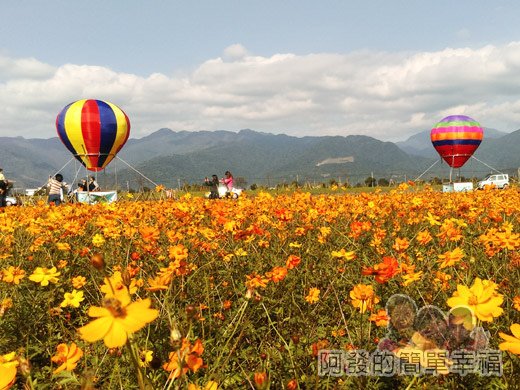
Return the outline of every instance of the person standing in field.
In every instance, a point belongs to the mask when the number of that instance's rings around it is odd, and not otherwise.
[[[226,171],[225,173],[225,177],[220,181],[227,186],[228,193],[231,193],[233,188],[233,180],[234,182],[233,176],[230,171]]]
[[[217,199],[219,198],[218,187],[219,183],[218,176],[216,175],[212,175],[212,179],[210,181],[206,176],[205,180],[204,185],[209,187],[210,191],[209,199]]]
[[[7,204],[6,201],[7,194],[8,182],[3,173],[3,169],[1,168],[0,168],[0,207],[6,207]]]
[[[63,181],[63,177],[59,172],[54,178],[50,177],[48,182],[47,186],[49,190],[48,199],[48,204],[52,203],[57,206],[62,203],[63,190],[67,191],[67,184]]]
[[[90,176],[89,180],[88,189],[89,192],[98,191],[100,190],[100,188],[94,177],[95,176]]]

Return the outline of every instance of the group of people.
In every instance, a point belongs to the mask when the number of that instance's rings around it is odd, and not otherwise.
[[[63,180],[63,175],[59,173],[53,177],[49,177],[47,187],[49,191],[48,196],[48,203],[51,204],[52,203],[57,206],[61,204],[63,199],[63,193],[68,193],[69,187]],[[76,191],[92,192],[99,191],[100,187],[96,181],[94,176],[90,176],[88,183],[86,179],[83,179],[78,183],[78,187]]]
[[[48,204],[60,205],[63,200],[63,194],[69,192],[69,186],[63,180],[63,176],[60,172],[53,177],[50,176],[47,183],[48,193]],[[210,191],[209,199],[217,199],[221,197],[219,193],[219,185],[222,184],[226,187],[226,193],[224,196],[228,197],[232,196],[234,182],[234,178],[230,171],[226,171],[223,178],[219,180],[218,176],[214,174],[211,179],[205,178],[204,185],[209,187]],[[91,192],[100,191],[100,187],[96,181],[94,176],[90,176],[88,182],[86,179],[82,179],[78,184],[78,186],[75,192]],[[0,207],[6,207],[6,201],[8,182],[3,173],[3,171],[0,167]]]
[[[475,315],[469,307],[459,306],[452,308],[447,315],[435,306],[427,305],[419,309],[413,299],[406,295],[400,294],[395,294],[388,299],[386,310],[389,317],[388,332],[385,338],[380,341],[377,349],[394,352],[407,351],[411,349],[418,349],[423,351],[435,349],[451,351],[462,350],[481,350],[486,348],[488,344],[488,336],[486,331],[481,327],[476,326],[476,320]]]
[[[78,184],[78,191],[84,191],[93,192],[98,191],[101,189],[96,181],[94,176],[90,176],[89,179],[88,184],[86,179],[82,179]]]
[[[220,195],[218,189],[218,188],[221,183],[225,186],[227,190],[226,192],[226,196],[230,196],[232,192],[233,188],[233,183],[234,181],[233,176],[230,171],[226,171],[224,178],[219,180],[218,176],[215,174],[213,174],[211,180],[206,177],[204,183],[204,185],[209,187],[210,191],[209,199],[219,199]]]

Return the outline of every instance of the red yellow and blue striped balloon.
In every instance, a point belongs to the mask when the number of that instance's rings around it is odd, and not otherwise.
[[[88,170],[97,171],[104,169],[121,149],[128,139],[130,132],[130,122],[126,114],[117,106],[109,102],[91,99],[84,99],[69,104],[59,113],[56,119],[56,126],[59,137],[67,148]]]
[[[443,118],[431,131],[431,140],[435,149],[444,160],[453,168],[460,168],[474,153],[480,144],[483,138],[483,129],[478,122],[468,116],[460,115],[454,115]]]

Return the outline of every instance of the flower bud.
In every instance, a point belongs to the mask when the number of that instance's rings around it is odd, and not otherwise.
[[[90,261],[91,265],[95,268],[99,270],[101,270],[105,267],[105,263],[103,255],[99,253],[95,253],[91,258]]]

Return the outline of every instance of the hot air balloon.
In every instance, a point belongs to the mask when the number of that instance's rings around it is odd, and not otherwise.
[[[448,164],[451,168],[460,168],[473,154],[480,144],[483,138],[483,129],[478,122],[468,116],[460,115],[453,115],[443,118],[431,131],[431,140],[435,149],[439,154]]]
[[[91,99],[84,99],[71,103],[63,108],[56,118],[56,126],[59,137],[70,152],[90,171],[99,171],[105,168],[121,149],[129,137],[130,129],[130,123],[126,114],[117,106],[109,102]]]

